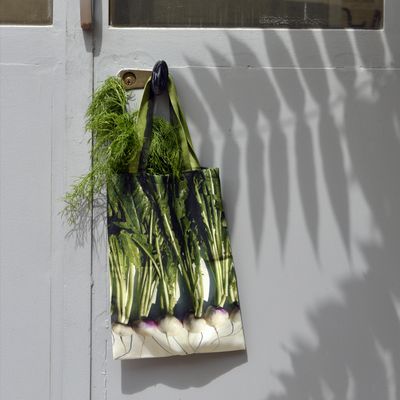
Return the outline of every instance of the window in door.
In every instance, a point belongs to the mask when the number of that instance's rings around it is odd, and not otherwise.
[[[0,24],[36,25],[48,25],[52,23],[52,0],[0,0]]]
[[[383,25],[383,0],[200,0],[110,0],[110,25],[118,27],[194,27],[249,28],[319,28],[342,29],[346,28],[367,29],[381,29]]]

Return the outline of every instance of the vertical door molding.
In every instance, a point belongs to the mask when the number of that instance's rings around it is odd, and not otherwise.
[[[75,234],[69,235],[71,228],[65,223],[58,233],[59,241],[63,243],[63,250],[60,256],[60,264],[62,268],[64,303],[63,308],[64,317],[62,322],[63,332],[63,358],[62,399],[66,400],[79,399],[85,400],[91,398],[90,390],[91,380],[91,310],[92,284],[91,267],[92,258],[91,254],[92,242],[91,226],[87,227],[85,240],[81,241]],[[63,176],[63,183],[59,187],[58,198],[70,189],[70,185],[80,176],[88,171],[91,163],[90,155],[89,133],[84,132],[85,114],[93,89],[93,52],[92,33],[82,31],[80,24],[80,15],[79,2],[66,2],[65,74],[64,78],[65,88],[65,104],[64,135],[59,138],[58,154],[55,158],[64,162],[58,164],[60,177]]]

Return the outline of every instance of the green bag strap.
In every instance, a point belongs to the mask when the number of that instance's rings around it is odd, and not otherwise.
[[[200,168],[200,164],[195,152],[192,142],[187,123],[184,116],[182,109],[180,105],[177,93],[176,87],[171,76],[169,76],[168,85],[168,90],[169,96],[173,109],[178,120],[180,126],[182,130],[182,134],[180,137],[185,138],[185,145],[189,154],[187,161],[190,167],[186,169],[196,169]]]
[[[148,153],[152,137],[152,124],[155,98],[151,88],[151,77],[145,84],[144,91],[138,113],[137,125],[139,138],[143,144],[141,152],[131,164],[129,171],[134,173],[145,170],[147,162]],[[168,95],[170,103],[176,122],[176,126],[178,131],[180,148],[182,152],[183,170],[191,170],[200,168],[199,162],[194,150],[188,127],[178,99],[176,88],[171,76],[169,74],[168,81]]]

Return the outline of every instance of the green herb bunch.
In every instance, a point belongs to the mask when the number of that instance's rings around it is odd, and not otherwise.
[[[86,131],[91,132],[91,156],[92,164],[88,173],[80,177],[72,186],[69,192],[64,196],[65,206],[62,213],[70,225],[76,225],[90,217],[94,201],[101,196],[105,188],[115,174],[129,172],[129,167],[139,156],[143,143],[143,139],[137,129],[138,111],[128,111],[130,96],[124,87],[123,81],[118,77],[109,77],[95,92],[86,114]],[[175,127],[161,117],[153,118],[152,137],[146,169],[151,174],[173,174],[178,175],[181,168],[182,158],[177,131]]]

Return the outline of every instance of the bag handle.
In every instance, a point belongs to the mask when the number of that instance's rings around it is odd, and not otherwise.
[[[137,123],[139,139],[142,139],[143,145],[139,156],[132,163],[130,167],[130,172],[144,172],[146,168],[148,154],[152,137],[152,124],[154,113],[155,94],[161,94],[163,87],[162,83],[153,81],[158,76],[153,73],[151,78],[146,83],[143,95],[139,109]],[[182,153],[182,170],[191,170],[200,168],[200,164],[194,150],[188,127],[178,99],[176,88],[171,75],[168,74],[167,85],[166,85],[170,106],[171,120],[175,119],[177,130],[178,130],[179,142]],[[156,68],[159,63],[154,67]]]

